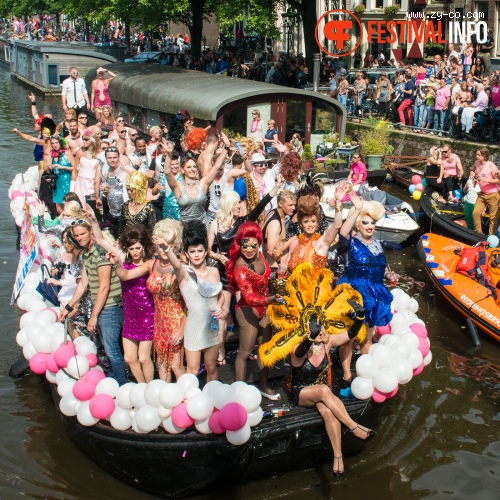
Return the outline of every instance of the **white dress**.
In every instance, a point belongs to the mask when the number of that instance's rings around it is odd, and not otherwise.
[[[187,307],[187,312],[184,333],[184,348],[190,351],[199,351],[219,344],[219,331],[210,329],[211,311],[216,307],[218,291],[213,297],[204,297],[199,293],[198,284],[191,277],[186,284],[181,288],[181,292]],[[204,281],[198,278],[200,282]]]

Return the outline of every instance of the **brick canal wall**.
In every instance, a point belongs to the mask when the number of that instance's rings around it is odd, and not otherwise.
[[[478,148],[486,146],[490,152],[490,159],[496,163],[500,167],[500,146],[494,145],[473,143],[449,139],[442,137],[432,136],[428,134],[418,134],[410,132],[392,130],[391,135],[390,142],[394,147],[394,151],[391,155],[420,156],[429,156],[430,148],[435,145],[440,146],[446,143],[451,145],[452,151],[460,157],[464,170],[467,174],[474,163],[476,159],[475,154]],[[348,122],[346,128],[346,134],[355,140],[358,132],[368,127],[362,123]]]

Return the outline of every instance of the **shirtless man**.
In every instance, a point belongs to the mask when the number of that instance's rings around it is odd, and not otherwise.
[[[205,177],[212,167],[213,163],[213,158],[219,146],[219,137],[215,134],[208,134],[206,141],[206,148],[202,150],[199,157],[198,156],[197,164],[200,174],[200,178]]]
[[[288,190],[282,190],[278,196],[278,207],[270,211],[265,220],[263,228],[263,252],[266,259],[271,268],[277,269],[278,263],[282,261],[286,262],[288,255],[288,246],[285,242],[286,235],[285,220],[286,216],[293,216],[295,210],[296,198],[296,194]]]
[[[120,155],[120,162],[122,165],[126,165],[131,167],[132,168],[130,159],[126,153],[127,148],[127,144],[125,140],[119,139],[116,143],[116,147],[118,148]]]
[[[83,146],[83,142],[81,134],[78,129],[78,121],[75,119],[70,120],[68,125],[70,134],[66,138],[67,143],[70,151],[74,156],[77,150]]]

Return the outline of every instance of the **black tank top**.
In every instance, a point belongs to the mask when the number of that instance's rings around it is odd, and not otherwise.
[[[275,210],[272,210],[271,214],[268,218],[265,223],[262,231],[263,233],[263,243],[267,245],[267,227],[269,223],[275,220],[279,221],[280,223],[280,234],[279,232],[280,236],[283,230],[283,223],[279,214],[278,209],[273,209]]]

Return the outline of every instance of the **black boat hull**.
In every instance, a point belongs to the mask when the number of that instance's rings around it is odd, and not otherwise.
[[[420,224],[433,233],[442,235],[470,245],[474,245],[479,242],[486,240],[487,236],[456,223],[455,220],[458,218],[463,218],[463,215],[445,213],[444,211],[453,211],[453,206],[445,207],[443,211],[433,204],[431,197],[432,190],[426,189],[422,195],[420,201],[424,224]]]
[[[119,431],[102,423],[89,427],[82,426],[75,417],[67,417],[59,412],[63,423],[70,437],[94,462],[119,480],[144,491],[168,498],[180,498],[204,491],[240,484],[274,475],[320,464],[332,459],[331,445],[325,432],[323,420],[316,410],[294,408],[291,412],[280,418],[264,419],[259,426],[253,428],[250,440],[243,446],[232,446],[224,436],[204,435],[191,430],[177,435],[168,434],[161,428],[156,433],[138,434],[132,431]],[[366,426],[373,427],[383,407],[370,401],[353,400],[345,403],[348,412],[355,421]],[[343,454],[347,455],[361,452],[366,444],[346,433],[342,438]],[[51,384],[51,391],[57,407],[60,400],[56,386]]]

